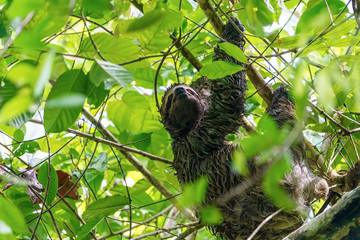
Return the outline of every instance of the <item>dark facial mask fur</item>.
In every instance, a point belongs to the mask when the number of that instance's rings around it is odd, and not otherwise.
[[[234,172],[231,167],[232,161],[232,153],[236,146],[228,143],[225,139],[228,134],[236,132],[240,126],[240,118],[244,111],[245,102],[244,98],[247,87],[244,70],[220,79],[209,80],[203,77],[193,82],[191,86],[183,85],[174,85],[169,88],[162,99],[161,116],[161,121],[173,139],[172,146],[174,157],[173,166],[180,184],[196,181],[199,177],[204,176],[208,179],[208,188],[203,205],[215,203],[223,214],[223,221],[220,225],[209,226],[213,233],[225,239],[246,239],[262,222],[265,218],[279,209],[264,195],[261,184],[255,185],[248,191],[237,194],[226,202],[220,203],[216,201],[219,197],[232,191],[235,187],[244,182],[245,177]],[[325,180],[315,175],[307,164],[304,144],[301,136],[297,144],[290,148],[293,162],[293,169],[280,184],[293,198],[297,205],[297,211],[288,212],[282,211],[276,215],[262,227],[253,239],[270,240],[281,239],[300,226],[304,222],[298,211],[305,212],[310,209],[310,203],[314,198],[325,197],[328,192],[328,186]],[[293,126],[296,121],[294,105],[288,98],[287,88],[283,87],[276,89],[268,114],[272,116],[279,126],[286,125]],[[244,41],[242,34],[237,31],[231,22],[227,22],[222,39],[243,49]],[[214,59],[241,64],[220,49],[216,47]],[[249,159],[248,163],[251,174],[257,174],[258,168],[253,159]],[[237,19],[232,18],[233,23],[242,31],[246,31]]]

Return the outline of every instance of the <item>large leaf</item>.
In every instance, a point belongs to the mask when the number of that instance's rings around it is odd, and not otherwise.
[[[146,125],[146,121],[154,117],[149,109],[150,108],[148,99],[144,96],[134,91],[128,91],[130,92],[125,92],[122,98],[122,101],[118,101],[109,103],[107,110],[109,119],[113,122],[120,132],[126,130],[133,132],[137,132],[144,131],[146,126],[151,127]]]
[[[166,13],[165,11],[156,10],[144,14],[144,16],[134,21],[129,25],[127,30],[130,32],[133,31],[137,31],[146,29],[153,25],[162,20]]]
[[[29,109],[32,105],[33,102],[31,90],[27,88],[24,88],[19,91],[18,91],[16,95],[4,104],[0,111],[0,122],[7,122],[13,119],[17,116],[29,110]]]
[[[123,63],[138,58],[139,48],[136,44],[129,40],[120,38],[115,36],[113,36],[103,33],[93,34],[92,39],[96,45],[100,52],[103,57],[107,60],[114,63]],[[90,38],[86,38],[82,43],[79,50],[79,55],[84,57],[93,58],[99,58],[98,54]]]
[[[230,43],[224,42],[225,43],[221,43],[217,45],[229,55],[233,57],[240,62],[246,63],[247,61],[247,59],[244,53],[240,48],[235,45]]]
[[[94,202],[87,208],[83,214],[83,217],[86,221],[91,220],[100,219],[106,216],[113,214],[117,211],[122,209],[125,205],[129,203],[129,202],[128,198],[120,195],[117,195],[113,196],[108,196],[104,198],[98,200]]]
[[[17,17],[25,18],[31,11],[35,11],[40,9],[45,6],[45,2],[41,0],[14,0],[16,1],[12,1],[10,6],[7,12],[8,17],[11,19]]]
[[[170,11],[160,10],[154,10],[154,11],[146,13],[143,17],[134,21],[129,24],[127,30],[131,32],[139,31],[138,37],[140,41],[141,46],[153,52],[158,52],[169,46],[171,44],[171,40],[169,37],[169,32],[175,28],[179,28],[181,26],[183,17],[181,12]]]
[[[244,69],[243,67],[237,64],[231,62],[219,61],[215,61],[211,63],[206,65],[200,70],[200,74],[209,78],[210,79],[215,79],[224,77],[228,75],[231,75]]]
[[[38,174],[38,178],[39,182],[44,186],[44,192],[47,188],[48,182],[49,184],[48,191],[46,201],[47,206],[51,205],[52,201],[55,199],[58,188],[58,179],[57,174],[54,168],[50,165],[50,175],[49,172],[49,165],[46,161],[41,167],[39,170]]]
[[[333,0],[331,1],[321,1],[310,9],[305,10],[301,16],[297,25],[296,29],[296,33],[308,33],[310,32],[317,33],[323,30],[325,26],[326,26],[330,23],[331,19],[329,15],[329,9],[330,9],[332,16],[341,12],[345,6],[344,2],[340,0]],[[346,13],[349,10],[345,10]]]
[[[88,221],[87,221],[85,225],[81,227],[81,229],[78,233],[76,240],[81,240],[86,239],[86,237],[96,226],[102,219],[94,218],[96,219],[92,219]]]
[[[146,67],[148,68],[140,68],[130,69],[130,70],[133,75],[137,86],[139,86],[150,89],[153,89],[154,85],[154,82],[156,74],[156,70],[150,67]],[[157,84],[159,85],[163,85],[163,80],[161,76],[162,75],[158,75]]]
[[[24,219],[21,212],[11,203],[9,201],[5,200],[3,196],[0,195],[0,222],[2,222],[12,229],[13,232],[17,233],[28,234],[29,232]]]
[[[85,92],[84,92],[87,88],[87,83],[86,78],[82,70],[71,70],[62,74],[57,80],[50,92],[45,105],[44,118],[45,131],[50,132],[58,132],[66,130],[70,125],[74,123],[81,111],[83,105],[85,101]]]
[[[238,15],[240,20],[244,24],[248,31],[255,33],[261,36],[265,35],[264,34],[264,27],[269,25],[273,23],[276,19],[275,20],[275,15],[274,6],[277,7],[277,4],[269,5],[265,4],[270,2],[262,0],[243,0],[237,5],[240,9],[244,9]]]
[[[102,71],[98,70],[96,75],[103,74],[103,82],[105,79],[105,86],[109,85],[109,81],[106,75],[116,81],[116,83],[123,87],[127,86],[132,82],[133,78],[132,74],[126,69],[123,67],[119,65],[104,61],[96,59],[97,64],[106,74],[100,72]],[[97,77],[90,75],[91,79],[94,84],[96,84],[93,80]]]

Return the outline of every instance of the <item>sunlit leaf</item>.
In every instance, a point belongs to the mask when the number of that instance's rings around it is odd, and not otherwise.
[[[211,63],[206,65],[200,70],[200,74],[209,78],[210,79],[214,79],[224,77],[228,75],[230,75],[240,71],[244,69],[243,67],[237,64],[231,62],[219,61],[215,61]]]
[[[143,17],[142,17],[136,20],[129,25],[127,31],[131,32],[132,31],[137,31],[149,28],[152,25],[162,20],[166,13],[165,11],[156,10],[154,11],[146,13]]]
[[[323,28],[329,24],[331,19],[329,15],[328,7],[330,10],[332,15],[338,14],[345,7],[345,3],[340,0],[333,0],[327,2],[321,1],[310,9],[304,11],[300,18],[296,28],[296,33],[308,33],[310,29],[310,31],[315,33],[323,30]],[[345,10],[346,13],[349,10]]]
[[[109,76],[115,80],[120,86],[125,87],[129,85],[133,79],[133,77],[131,73],[128,70],[121,66],[108,62],[103,61],[96,59],[96,62],[108,75]],[[106,79],[105,82],[106,84]]]
[[[84,39],[80,47],[79,52],[80,56],[91,58],[100,58],[91,40],[93,40],[100,52],[103,57],[110,62],[115,63],[123,63],[138,58],[139,48],[136,44],[131,41],[127,39],[123,39],[118,37],[109,35],[104,33],[93,34],[92,39],[88,38]]]
[[[235,45],[234,44],[223,42],[225,43],[221,43],[217,45],[229,55],[233,57],[237,60],[241,62],[246,63],[247,61],[247,59],[245,55],[241,49]]]
[[[66,72],[59,77],[56,82],[48,96],[47,103],[45,104],[44,119],[44,123],[46,131],[51,132],[59,132],[64,130],[74,123],[80,113],[80,112],[85,101],[85,97],[84,92],[87,88],[87,80],[84,74],[81,70],[71,70]],[[72,101],[76,99],[76,102]],[[66,98],[71,98],[70,100]]]
[[[99,199],[91,204],[85,211],[83,215],[83,216],[86,221],[91,220],[100,219],[106,216],[113,214],[117,211],[121,210],[125,205],[129,203],[129,202],[128,198],[123,196],[117,195],[113,196],[108,196],[104,198]]]
[[[91,219],[87,221],[86,220],[86,224],[82,226],[80,231],[78,232],[78,236],[77,236],[76,240],[80,240],[85,239],[85,238],[96,226],[102,219],[103,218],[94,218],[96,219]]]

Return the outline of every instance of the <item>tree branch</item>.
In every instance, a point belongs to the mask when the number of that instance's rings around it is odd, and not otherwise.
[[[177,201],[173,196],[173,195],[158,179],[154,177],[148,169],[135,157],[129,152],[121,148],[117,148],[120,152],[139,172],[141,172],[146,179],[163,195],[172,203],[188,218],[194,221],[196,218],[194,214],[188,209],[184,209],[180,207]],[[82,112],[85,117],[98,129],[100,133],[102,133],[105,138],[117,143],[122,144],[97,120],[87,109],[83,108]]]
[[[340,239],[358,239],[360,232],[359,226],[360,222],[360,186],[352,191],[343,196],[341,200],[329,209],[311,220],[282,240],[288,240],[315,239],[319,240]]]

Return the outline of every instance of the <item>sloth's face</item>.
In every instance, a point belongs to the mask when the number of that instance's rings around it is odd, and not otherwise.
[[[171,133],[178,133],[179,135],[184,134],[191,130],[195,126],[203,116],[205,107],[197,92],[192,88],[186,85],[183,84],[179,85],[174,85],[169,88],[165,94],[162,100],[162,105],[160,111],[162,122],[167,130]]]

